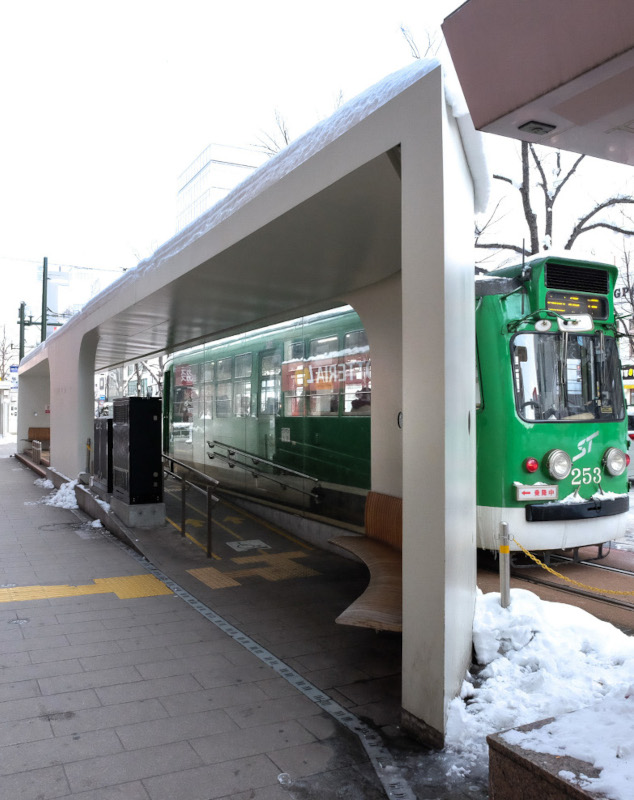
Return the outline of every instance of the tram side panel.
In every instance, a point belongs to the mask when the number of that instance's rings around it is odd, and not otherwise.
[[[303,319],[199,347],[176,356],[168,368],[167,386],[172,386],[168,444],[174,455],[221,479],[223,485],[300,508],[310,508],[317,512],[362,524],[364,496],[370,485],[370,437],[371,373],[369,347],[360,320],[353,311],[344,309]]]

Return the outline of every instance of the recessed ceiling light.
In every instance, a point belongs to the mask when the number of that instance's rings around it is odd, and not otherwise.
[[[552,131],[557,127],[554,125],[537,121],[530,121],[519,126],[519,130],[537,135],[544,135]]]

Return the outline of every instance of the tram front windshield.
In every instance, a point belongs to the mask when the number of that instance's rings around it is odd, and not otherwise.
[[[511,343],[511,349],[516,405],[520,417],[529,422],[580,421],[594,420],[607,421],[623,420],[624,415],[624,402],[618,353],[615,340],[602,334],[588,335],[575,335],[568,333],[522,333],[515,336]]]

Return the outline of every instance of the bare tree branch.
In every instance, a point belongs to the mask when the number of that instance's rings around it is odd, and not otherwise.
[[[410,49],[411,55],[413,59],[420,59],[421,55],[418,47],[415,41],[411,32],[407,26],[402,25],[400,29],[403,36]]]
[[[484,249],[507,250],[518,253],[526,256],[531,255],[531,252],[524,248],[512,244],[494,243],[496,242],[485,244],[476,242],[475,245],[476,248]]]
[[[287,123],[280,111],[277,108],[274,113],[275,117],[276,131],[273,135],[265,131],[258,139],[258,145],[269,157],[275,155],[290,143],[292,139],[290,133]]]
[[[584,153],[577,159],[567,173],[563,180],[559,182],[559,184],[555,190],[553,194],[553,204],[566,184],[569,180],[576,172],[579,165],[583,160],[586,157]]]
[[[505,176],[497,174],[493,174],[493,178],[501,181],[506,182],[512,185],[514,185],[513,180]]]
[[[530,170],[528,144],[522,140],[521,146],[522,150],[522,183],[520,190],[525,219],[529,230],[530,244],[530,254],[539,252],[539,242],[537,222],[537,217],[531,206],[530,189]]]
[[[573,229],[569,238],[563,249],[570,249],[578,237],[591,230],[598,228],[606,228],[627,236],[634,235],[634,231],[630,231],[619,226],[615,226],[609,223],[600,222],[589,225],[587,223],[601,211],[621,205],[634,204],[634,198],[626,196],[615,196],[595,206],[590,212],[579,219]]]

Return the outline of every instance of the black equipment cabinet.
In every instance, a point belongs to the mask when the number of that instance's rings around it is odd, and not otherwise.
[[[113,496],[130,505],[160,503],[163,499],[161,428],[162,421],[161,402],[159,398],[128,397],[115,399],[113,403]]]
[[[113,490],[113,417],[100,417],[95,419],[94,426],[93,471],[93,485],[105,492],[111,494]]]

